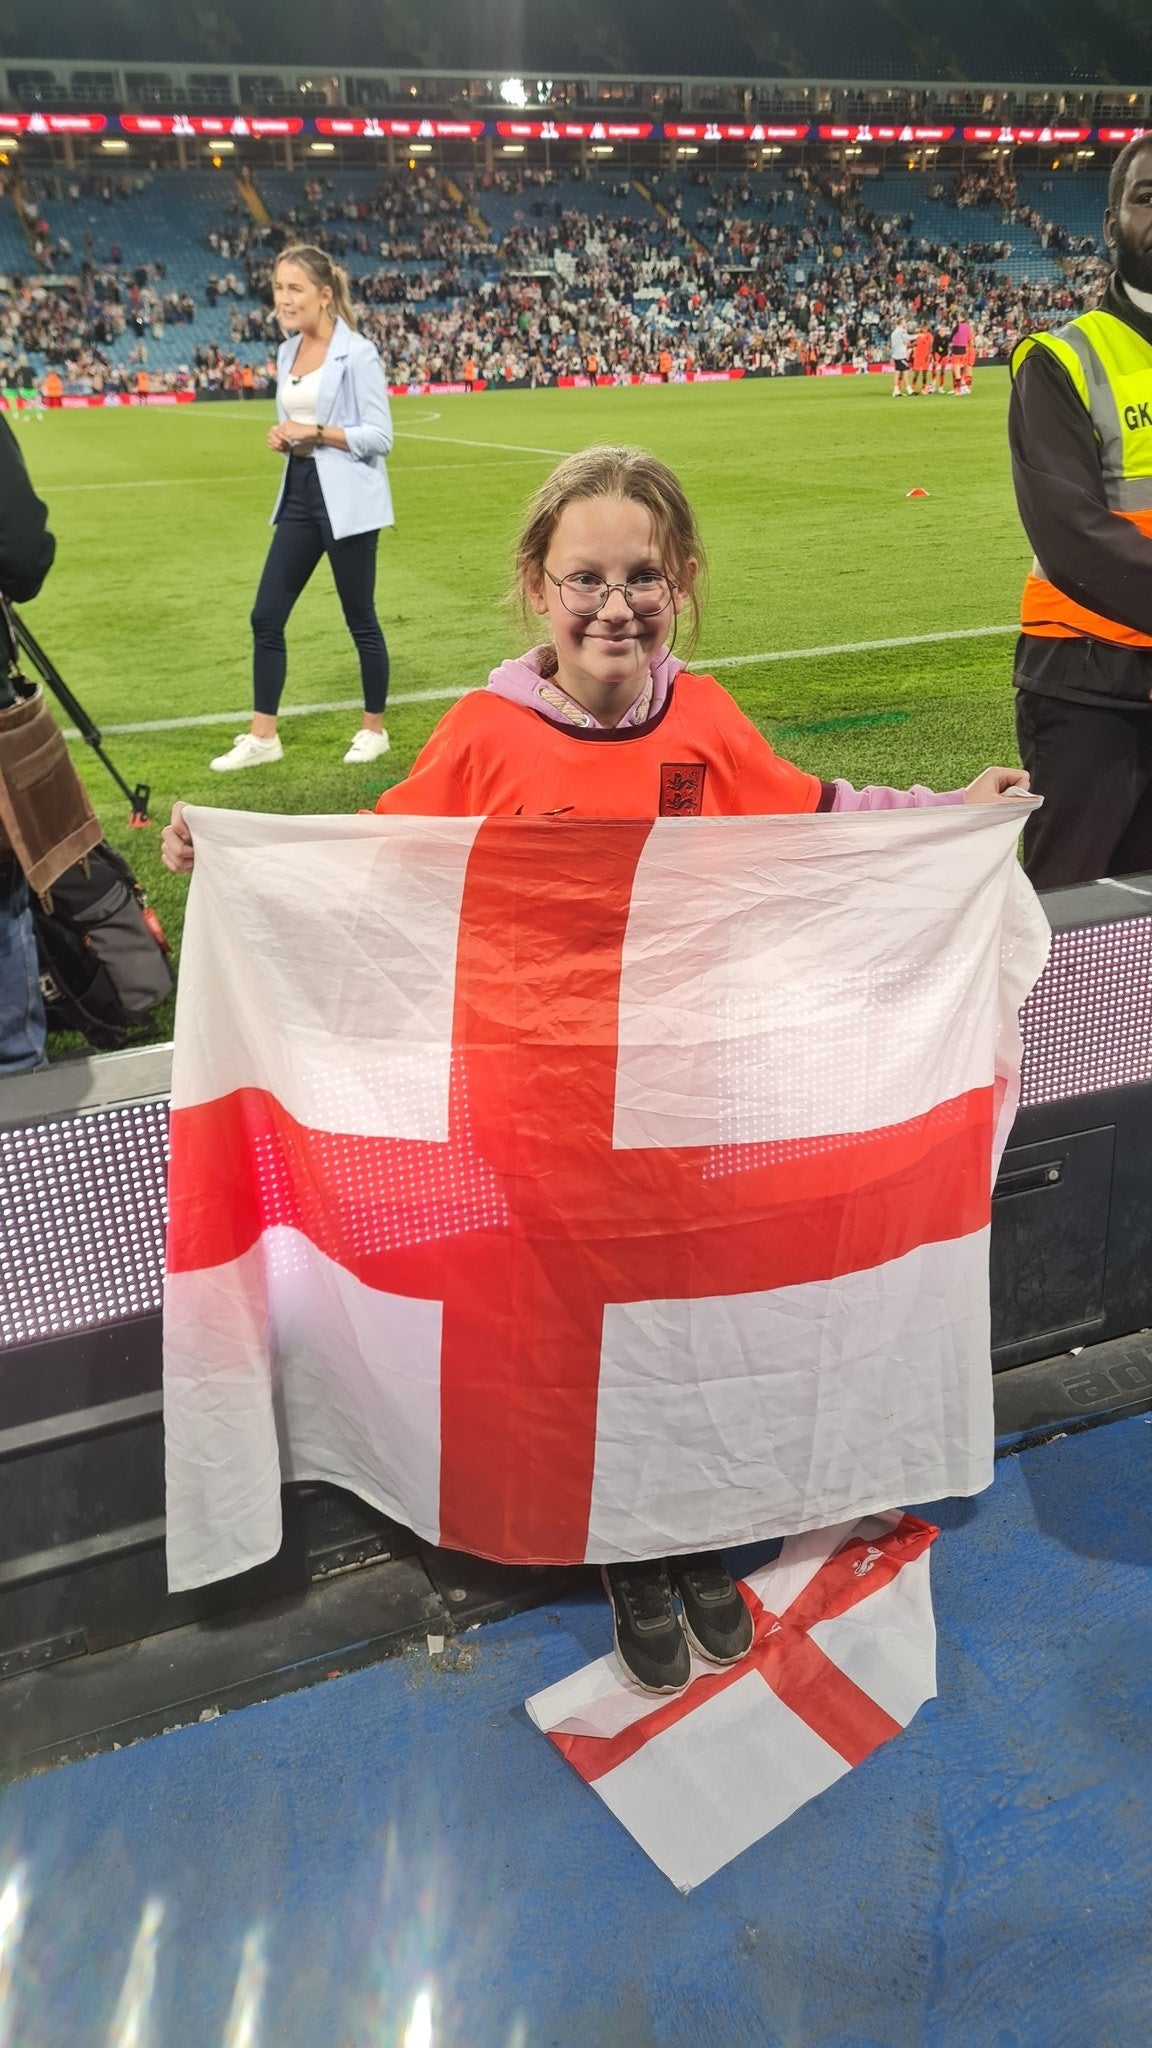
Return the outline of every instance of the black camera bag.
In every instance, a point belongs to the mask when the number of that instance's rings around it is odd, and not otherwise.
[[[174,982],[166,959],[167,941],[126,859],[103,841],[81,862],[62,873],[42,898],[32,897],[32,911],[39,958],[40,981],[49,1029],[78,1031],[98,1050],[117,1050],[127,1043],[133,1027],[149,1022],[152,1011],[170,992]]]

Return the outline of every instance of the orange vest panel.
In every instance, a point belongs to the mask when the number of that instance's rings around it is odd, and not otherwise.
[[[1076,603],[1034,569],[1027,575],[1021,601],[1021,631],[1027,635],[1046,638],[1071,638],[1088,637],[1135,648],[1152,648],[1152,638]],[[1113,514],[1131,520],[1147,537],[1152,537],[1152,511],[1145,510]]]

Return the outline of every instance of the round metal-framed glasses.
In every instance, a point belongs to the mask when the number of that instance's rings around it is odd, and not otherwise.
[[[676,585],[660,572],[642,571],[625,583],[609,583],[596,577],[590,572],[577,572],[558,579],[545,569],[544,574],[558,589],[563,606],[574,616],[593,617],[603,609],[613,591],[620,590],[634,616],[641,618],[656,616],[671,606]]]

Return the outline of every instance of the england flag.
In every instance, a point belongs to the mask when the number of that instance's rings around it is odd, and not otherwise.
[[[935,1630],[929,1583],[929,1547],[939,1531],[916,1517],[896,1512],[787,1540],[777,1559],[750,1575],[741,1589],[755,1621],[752,1648],[738,1664],[720,1670],[693,1654],[691,1680],[682,1694],[659,1702],[624,1680],[614,1656],[605,1657],[529,1699],[526,1711],[673,1883],[687,1893],[898,1734],[936,1689]]]
[[[177,1590],[253,1567],[279,1548],[281,1482],[308,1479],[347,1487],[428,1540],[508,1562],[565,1563],[652,1557],[821,1528],[914,1500],[975,1493],[992,1478],[987,1239],[994,1168],[1015,1108],[1020,1005],[1044,966],[1048,927],[1015,861],[1021,803],[880,813],[619,823],[544,819],[283,818],[190,809],[197,858],[185,930],[173,1067],[171,1205],[165,1316],[169,1566]]]

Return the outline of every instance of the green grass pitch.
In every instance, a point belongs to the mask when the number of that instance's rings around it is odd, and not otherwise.
[[[397,695],[482,685],[492,664],[531,642],[504,602],[520,508],[561,454],[598,441],[642,443],[678,470],[697,509],[710,560],[709,594],[696,667],[723,658],[1010,624],[1030,552],[1015,514],[1005,437],[1006,372],[984,371],[967,406],[938,395],[893,403],[886,377],[397,400],[391,469],[398,524],[381,538],[377,594]],[[270,404],[56,413],[17,429],[59,542],[56,568],[26,619],[90,714],[102,725],[241,710],[250,701],[249,613],[265,550],[280,461],[264,445]],[[781,752],[810,769],[855,780],[957,786],[991,760],[1014,761],[1010,634],[719,669],[718,674]],[[340,761],[359,719],[346,710],[284,720],[282,765],[223,780],[206,765],[247,721],[109,738],[106,744],[127,780],[152,783],[154,829],[128,832],[124,801],[85,746],[73,749],[111,840],[127,852],[174,939],[180,932],[185,887],[159,865],[159,828],[175,797],[268,810],[326,812],[362,809],[405,771],[446,704],[425,701],[391,707],[392,753],[366,770]],[[359,672],[326,566],[322,564],[290,623],[287,707],[355,699]]]

